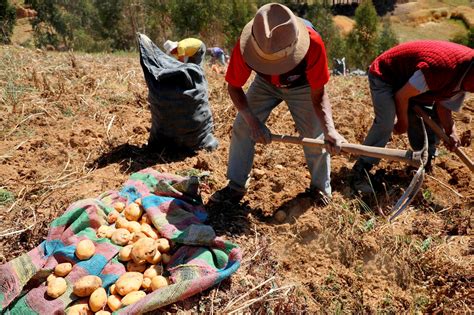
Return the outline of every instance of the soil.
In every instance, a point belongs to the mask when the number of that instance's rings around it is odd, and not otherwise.
[[[305,192],[310,181],[301,146],[278,143],[257,146],[251,184],[242,204],[213,206],[207,202],[210,195],[226,184],[226,167],[232,123],[236,113],[227,93],[223,75],[207,69],[210,104],[214,115],[215,133],[221,144],[215,152],[200,152],[190,156],[172,152],[147,153],[145,149],[150,123],[146,87],[137,55],[83,54],[50,52],[3,45],[0,49],[0,79],[3,90],[0,120],[0,187],[5,198],[0,199],[0,262],[4,263],[32,249],[42,241],[52,220],[63,213],[69,204],[77,200],[97,196],[105,190],[118,189],[131,173],[147,167],[169,173],[209,172],[210,176],[201,186],[201,194],[210,216],[209,222],[218,234],[240,245],[243,251],[243,262],[238,272],[215,288],[167,307],[162,312],[194,311],[210,313],[237,310],[254,313],[274,312],[283,313],[430,313],[434,312],[470,313],[473,306],[473,284],[474,246],[472,219],[474,200],[472,175],[457,157],[441,146],[433,168],[408,210],[392,223],[388,223],[386,215],[411,181],[413,173],[402,163],[382,161],[374,171],[375,194],[364,197],[354,194],[349,187],[350,173],[355,158],[339,154],[332,158],[333,201],[326,206]],[[366,77],[333,77],[328,85],[336,127],[351,143],[361,143],[374,118]],[[459,134],[467,137],[465,152],[472,157],[474,152],[468,133],[474,113],[474,99],[469,96],[462,111],[454,115]],[[295,126],[283,102],[272,114],[267,124],[273,133],[295,135]],[[393,136],[388,147],[408,149],[407,137]],[[287,218],[279,223],[272,215],[281,209]]]

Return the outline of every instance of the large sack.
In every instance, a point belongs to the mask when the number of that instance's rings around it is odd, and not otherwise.
[[[72,204],[63,215],[51,223],[47,239],[33,250],[7,263],[0,266],[0,314],[61,314],[79,298],[72,294],[72,284],[79,278],[87,274],[99,276],[106,291],[125,271],[124,265],[116,258],[121,247],[112,243],[109,239],[96,237],[96,229],[106,222],[106,217],[113,209],[113,204],[118,201],[128,203],[141,197],[143,207],[162,237],[166,237],[175,243],[176,251],[172,253],[172,257],[167,269],[173,284],[150,293],[138,302],[113,313],[118,314],[142,314],[186,298],[207,289],[228,277],[238,269],[241,259],[240,249],[235,245],[216,236],[211,226],[203,224],[207,216],[197,194],[197,182],[195,177],[187,178],[157,172],[151,169],[147,169],[132,175],[120,191],[109,191],[94,199],[85,199]],[[45,280],[57,264],[65,261],[73,263],[73,269],[65,278],[68,285],[67,292],[55,299],[47,298]],[[79,261],[74,253],[77,243],[84,238],[92,240],[96,247],[96,254],[87,260]]]
[[[202,67],[192,63],[183,63],[164,53],[146,36],[142,34],[138,34],[140,61],[149,91],[148,99],[150,104],[152,119],[152,123],[149,140],[150,149],[166,147],[173,148],[186,148],[193,151],[201,149],[212,150],[217,148],[218,142],[213,135],[213,120],[208,101],[208,85]]]

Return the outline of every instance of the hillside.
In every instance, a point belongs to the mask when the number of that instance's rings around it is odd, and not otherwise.
[[[353,158],[340,155],[332,158],[333,202],[326,206],[317,204],[303,193],[309,181],[301,147],[278,143],[258,147],[250,190],[241,206],[210,207],[207,203],[210,194],[224,186],[231,125],[236,112],[231,103],[222,76],[207,69],[209,96],[220,146],[216,152],[184,156],[165,152],[150,154],[143,149],[150,124],[146,87],[137,55],[58,53],[2,45],[0,49],[0,79],[2,90],[0,125],[0,187],[4,198],[0,199],[0,264],[14,258],[38,245],[47,233],[48,224],[76,200],[97,196],[104,191],[118,188],[132,172],[148,167],[164,172],[179,173],[206,171],[211,175],[200,190],[210,218],[209,222],[220,234],[243,248],[243,264],[236,274],[213,289],[166,308],[168,312],[186,311],[216,313],[233,310],[255,313],[321,312],[326,313],[468,313],[472,311],[472,267],[474,263],[472,219],[474,182],[466,167],[452,154],[441,147],[440,155],[409,210],[391,225],[378,209],[386,214],[411,180],[412,174],[400,163],[381,163],[379,174],[385,169],[383,188],[373,197],[362,199],[351,192],[348,184]],[[333,77],[328,87],[337,127],[349,142],[360,143],[372,121],[373,115],[366,77]],[[295,134],[294,125],[284,103],[279,105],[267,124],[274,133]],[[474,113],[474,99],[471,95],[461,113],[454,114],[458,130],[467,140]],[[391,147],[408,148],[406,136],[395,136],[390,143]],[[276,222],[272,215],[279,210],[286,211],[287,217],[283,223]],[[474,157],[474,148],[471,143],[464,151]],[[243,298],[231,305],[238,296]]]

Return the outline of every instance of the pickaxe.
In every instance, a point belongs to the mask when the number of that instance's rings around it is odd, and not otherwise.
[[[393,208],[390,216],[389,221],[393,221],[397,217],[407,208],[420,188],[424,179],[425,172],[424,167],[426,163],[428,154],[428,140],[424,124],[422,123],[424,134],[424,146],[422,150],[418,151],[394,149],[375,147],[357,144],[346,143],[342,143],[341,150],[344,153],[386,159],[392,161],[399,161],[404,162],[412,166],[419,167],[408,187]],[[296,144],[309,146],[324,147],[325,143],[323,140],[285,135],[278,135],[272,134],[271,137],[272,141]]]

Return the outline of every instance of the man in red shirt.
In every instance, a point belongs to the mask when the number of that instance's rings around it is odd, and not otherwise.
[[[416,116],[413,109],[414,104],[422,105],[427,112],[442,125],[450,140],[446,145],[448,149],[453,150],[460,145],[452,115],[452,111],[460,111],[466,92],[474,92],[474,50],[468,47],[454,43],[439,41],[415,41],[398,45],[379,56],[371,65],[369,72],[369,82],[375,114],[374,122],[364,142],[365,145],[384,147],[389,140],[392,133],[401,134],[407,132],[410,143],[414,150],[421,150],[424,143],[421,122]],[[368,193],[372,191],[367,178],[368,173],[374,164],[378,163],[378,159],[366,157],[360,157],[354,165],[352,185],[355,190],[364,193]],[[435,155],[438,140],[436,136],[427,126],[429,149],[427,168],[430,169],[432,160]]]
[[[329,198],[331,194],[330,177],[330,158],[329,153],[338,152],[344,139],[336,130],[334,126],[331,107],[324,86],[330,80],[325,49],[322,39],[309,22],[295,16],[290,9],[280,4],[272,3],[263,6],[257,11],[256,15],[244,28],[238,41],[233,50],[226,75],[229,95],[238,111],[233,127],[227,175],[229,182],[227,186],[210,197],[212,201],[219,202],[228,200],[232,202],[240,201],[246,192],[255,152],[255,143],[267,144],[271,142],[270,132],[265,123],[272,110],[283,101],[286,102],[300,135],[304,137],[326,139],[326,150],[307,146],[303,148],[311,176],[310,192]],[[256,72],[255,78],[246,94],[242,89],[252,71]]]

